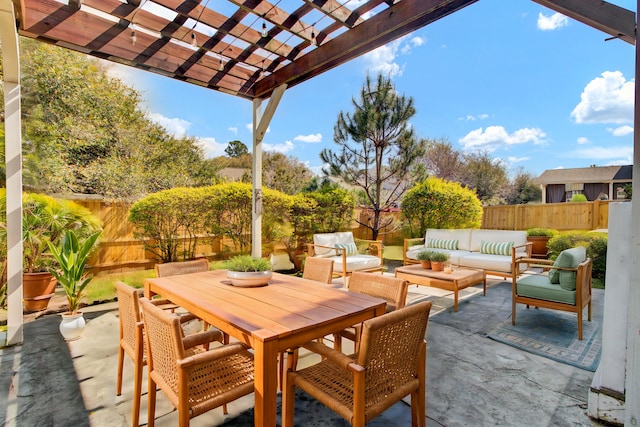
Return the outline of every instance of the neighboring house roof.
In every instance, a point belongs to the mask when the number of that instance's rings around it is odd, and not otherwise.
[[[224,168],[219,171],[220,175],[229,181],[241,181],[245,173],[250,174],[252,169],[244,168]]]
[[[610,166],[562,169],[545,170],[540,176],[534,180],[535,183],[544,185],[551,184],[589,183],[600,183],[624,180],[626,181],[631,180],[632,164],[625,166]]]

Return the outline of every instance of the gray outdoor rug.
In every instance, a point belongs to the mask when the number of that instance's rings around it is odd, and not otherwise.
[[[511,325],[511,317],[493,329],[487,336],[492,339],[537,355],[594,372],[598,366],[601,352],[602,337],[602,319],[595,316],[595,311],[591,322],[586,320],[587,312],[585,308],[583,323],[583,340],[578,340],[577,331],[577,318],[576,314],[544,309],[536,309],[532,307],[528,309],[523,305],[517,305],[516,325]]]

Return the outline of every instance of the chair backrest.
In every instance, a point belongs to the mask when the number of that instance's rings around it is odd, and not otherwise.
[[[161,264],[156,264],[155,267],[157,277],[162,277],[208,271],[209,269],[209,261],[205,258],[200,258],[200,259],[188,261],[163,263]]]
[[[396,310],[405,306],[408,288],[408,282],[403,279],[365,272],[354,272],[348,282],[348,290],[352,292],[356,292],[383,299],[387,301],[386,311],[389,312]]]
[[[142,309],[148,355],[147,360],[150,373],[153,372],[155,382],[163,382],[170,386],[174,393],[178,394],[178,386],[177,361],[185,357],[185,351],[182,341],[184,337],[180,324],[179,318],[174,314],[155,306],[147,298],[140,298],[140,304]]]
[[[142,321],[140,313],[139,300],[139,290],[128,285],[118,280],[115,285],[117,293],[119,315],[120,333],[120,339],[125,341],[126,345],[129,347],[129,351],[133,351],[136,347],[136,332],[137,324]]]
[[[429,315],[432,303],[427,300],[366,321],[362,324],[362,332],[358,357],[358,364],[367,370],[366,401],[377,401],[376,395],[384,396],[410,382],[416,380],[421,361],[425,350],[425,337]]]
[[[332,283],[334,262],[332,259],[315,257],[306,257],[302,278],[316,281],[327,284]]]

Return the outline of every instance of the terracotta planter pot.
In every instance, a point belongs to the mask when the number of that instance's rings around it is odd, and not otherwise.
[[[431,267],[433,271],[443,271],[444,265],[444,263],[443,262],[431,261]]]
[[[421,261],[421,264],[422,268],[427,269],[431,269],[431,261],[429,260],[425,261]]]
[[[25,311],[41,311],[46,309],[50,300],[53,296],[55,291],[56,280],[50,272],[42,272],[40,273],[23,273],[23,302]]]
[[[532,256],[538,258],[547,258],[547,253],[548,251],[547,244],[550,238],[551,237],[545,236],[527,236],[527,241],[532,243]]]

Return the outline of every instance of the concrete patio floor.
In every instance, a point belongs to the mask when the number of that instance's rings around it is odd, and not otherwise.
[[[491,300],[491,286],[500,281],[496,278],[489,281],[488,296],[475,306],[472,296],[482,292],[478,285],[461,292],[460,310],[478,310],[478,319],[472,324],[450,327],[436,321],[429,322],[427,334],[427,426],[552,426],[603,426],[587,416],[587,397],[593,373],[525,352],[491,340],[485,335],[495,323],[504,320],[505,301]],[[49,315],[24,324],[24,345],[0,349],[0,426],[131,426],[132,390],[132,364],[128,358],[125,363],[123,395],[115,396],[118,337],[117,307],[114,302],[85,309],[87,326],[82,338],[65,344],[58,331],[59,316]],[[211,426],[215,425],[244,426],[252,424],[253,394],[229,404],[229,415],[223,415],[220,408],[193,419],[191,426]],[[300,393],[296,398],[295,423],[300,426],[343,426],[348,424],[313,400]],[[449,292],[411,285],[410,297],[414,299],[434,299],[433,317],[453,306],[453,299]],[[373,426],[410,426],[410,407],[401,401],[368,425]],[[177,414],[162,393],[158,393],[156,426],[177,426]],[[146,426],[146,379],[145,375],[140,423]],[[302,355],[301,364],[313,363],[315,355]],[[594,289],[594,298],[604,299],[604,291]],[[510,300],[505,308],[510,311]],[[452,315],[449,310],[441,315]]]

